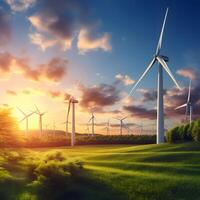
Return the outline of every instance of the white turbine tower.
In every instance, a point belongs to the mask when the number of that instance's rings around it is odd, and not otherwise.
[[[68,104],[67,120],[67,122],[68,122],[70,110],[71,105],[72,103],[72,125],[71,140],[71,146],[74,146],[75,144],[75,104],[78,103],[78,99],[77,101],[74,97],[70,97]]]
[[[25,120],[26,120],[26,130],[25,128],[26,132],[25,130],[26,136],[28,135],[29,127],[29,121],[28,120],[31,115],[35,113],[33,112],[32,112],[28,114],[27,114],[21,110],[21,109],[17,107],[17,108],[24,116],[25,117],[21,120],[19,121],[21,122]]]
[[[184,104],[180,106],[179,106],[176,108],[174,109],[177,110],[185,107],[186,108],[185,117],[186,121],[188,121],[188,115],[189,117],[189,123],[193,122],[192,121],[192,113],[193,109],[192,111],[191,95],[191,79],[189,83],[188,93],[187,102]]]
[[[35,104],[36,112],[35,113],[39,115],[39,126],[40,132],[40,136],[42,136],[43,129],[43,125],[42,118],[46,112],[41,113],[37,106]]]
[[[95,129],[94,125],[95,127],[94,120],[95,122],[95,117],[93,112],[92,111],[92,115],[88,122],[89,124],[91,120],[92,130],[92,136],[94,136],[95,132],[94,127]]]
[[[166,62],[170,61],[169,60],[168,57],[161,55],[160,52],[162,45],[163,34],[167,17],[168,12],[168,8],[167,8],[164,19],[160,35],[156,51],[154,56],[152,60],[142,75],[139,79],[135,84],[132,89],[129,95],[133,92],[141,80],[145,77],[148,72],[157,61],[158,65],[158,77],[157,82],[158,80],[157,87],[157,144],[162,143],[164,143],[164,117],[163,94],[163,69],[165,70],[175,84],[179,89],[181,89],[179,85],[175,79],[168,66]]]
[[[123,129],[123,121],[129,116],[127,116],[123,118],[113,118],[120,121],[120,135],[122,135]]]

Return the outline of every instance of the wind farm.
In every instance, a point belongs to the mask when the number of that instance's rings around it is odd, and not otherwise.
[[[199,17],[200,2],[194,0],[190,1],[169,1],[143,0],[139,1],[129,0],[119,1],[59,0],[2,0],[0,4],[0,78],[0,199],[5,200],[125,200],[198,200],[200,195],[199,187],[200,183],[199,173],[200,159],[200,87],[199,54],[200,34]]]

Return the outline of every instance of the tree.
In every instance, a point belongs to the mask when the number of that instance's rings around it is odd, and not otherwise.
[[[20,143],[20,139],[21,139],[19,135],[19,131],[16,120],[11,114],[11,109],[0,108],[0,146],[4,146],[2,147],[9,146],[18,146]]]

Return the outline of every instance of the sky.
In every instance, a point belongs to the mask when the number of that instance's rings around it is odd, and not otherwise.
[[[120,118],[128,116],[124,123],[135,129],[135,124],[149,126],[156,123],[156,102],[157,66],[155,65],[137,88],[131,97],[128,96],[129,92],[150,62],[155,52],[166,8],[169,7],[169,11],[165,29],[161,54],[168,56],[170,69],[181,86],[182,90],[178,90],[168,76],[164,72],[164,83],[165,127],[170,128],[184,119],[185,110],[181,109],[175,112],[174,108],[186,102],[187,97],[189,80],[192,79],[192,92],[191,99],[193,106],[193,118],[199,117],[200,110],[199,77],[200,31],[199,20],[200,1],[196,0],[185,1],[173,0],[151,0],[147,1],[143,0],[100,0],[0,0],[0,87],[1,96],[0,103],[2,107],[11,108],[13,115],[20,121],[24,117],[17,107],[27,113],[35,110],[35,104],[42,112],[46,112],[43,118],[43,127],[52,128],[54,123],[57,129],[65,129],[65,124],[69,96],[74,96],[79,102],[76,106],[76,130],[81,133],[86,132],[86,125],[93,111],[96,118],[96,132],[105,134],[105,127],[108,120],[110,120],[113,134],[118,132],[119,121],[113,118]],[[38,129],[38,117],[35,113],[29,120],[29,128]],[[21,129],[25,128],[24,120],[20,125]]]

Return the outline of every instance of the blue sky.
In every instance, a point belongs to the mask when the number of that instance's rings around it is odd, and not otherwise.
[[[87,24],[87,31],[94,30],[89,38],[87,42],[96,42],[99,38],[103,38],[106,33],[109,37],[106,45],[111,45],[104,48],[97,46],[91,48],[87,46],[83,55],[77,45],[79,32],[81,28],[76,30],[71,47],[64,52],[57,44],[43,50],[37,45],[31,42],[29,34],[39,32],[45,36],[59,38],[59,35],[53,35],[52,30],[48,27],[44,30],[39,29],[30,19],[31,16],[42,16],[42,3],[35,0],[30,0],[26,2],[34,2],[24,9],[15,9],[20,1],[23,6],[25,1],[17,0],[12,3],[8,0],[4,0],[0,2],[0,7],[11,16],[11,26],[12,36],[7,44],[0,47],[2,52],[6,51],[17,57],[29,57],[29,67],[34,69],[35,66],[46,63],[53,57],[57,57],[68,60],[67,74],[59,83],[52,85],[48,85],[44,83],[39,84],[27,83],[28,87],[41,87],[46,89],[63,90],[67,89],[67,92],[73,92],[74,85],[77,81],[89,89],[95,85],[104,84],[113,85],[116,80],[115,76],[118,74],[127,75],[133,80],[137,80],[151,60],[155,52],[160,31],[166,8],[169,7],[169,12],[165,29],[163,43],[163,47],[161,53],[169,57],[170,61],[168,65],[177,79],[183,87],[188,85],[188,77],[176,74],[177,70],[185,68],[193,70],[197,70],[200,61],[199,56],[200,50],[199,46],[200,40],[200,28],[199,24],[200,14],[200,1],[195,0],[189,1],[182,1],[176,0],[172,1],[144,0],[106,0],[76,1],[81,4],[87,4],[87,21],[83,23]],[[138,87],[142,89],[154,89],[156,86],[156,65]],[[122,85],[117,86],[120,93],[128,93],[133,85]],[[167,88],[172,88],[174,83],[164,74],[164,86]],[[117,101],[112,104],[109,109],[123,107],[123,102]],[[148,108],[155,107],[155,101],[144,103],[144,107]],[[83,97],[83,94],[74,92],[72,95],[80,95],[80,101]],[[142,98],[140,93],[136,92],[134,98]],[[39,102],[43,102],[44,105],[45,100],[40,98]],[[17,90],[17,88],[10,88],[10,90]],[[55,112],[58,112],[63,108],[61,107]],[[41,18],[41,23],[44,23],[43,18]],[[82,23],[81,18],[78,23]],[[45,3],[45,0],[40,1]]]

